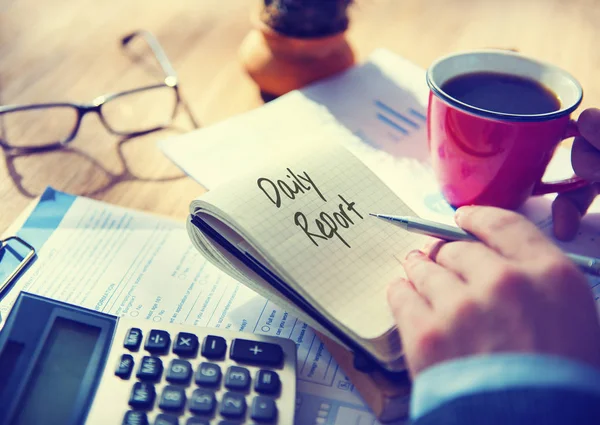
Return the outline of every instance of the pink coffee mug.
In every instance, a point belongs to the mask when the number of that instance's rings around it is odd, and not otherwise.
[[[571,190],[584,186],[587,182],[577,177],[557,182],[545,183],[541,179],[557,145],[564,139],[579,135],[570,115],[581,103],[583,91],[576,79],[568,73],[554,66],[530,59],[516,52],[497,50],[483,50],[455,54],[441,58],[432,64],[427,71],[427,82],[430,88],[427,120],[429,148],[433,168],[444,196],[450,204],[456,207],[464,205],[491,205],[509,209],[517,209],[530,196]],[[492,72],[533,79],[555,94],[560,102],[559,110],[541,114],[512,114],[483,109],[465,103],[446,94],[442,87],[448,80],[461,75],[481,72]]]

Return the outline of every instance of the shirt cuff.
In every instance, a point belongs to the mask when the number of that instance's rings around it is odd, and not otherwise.
[[[411,419],[415,420],[453,399],[486,391],[494,391],[512,388],[556,387],[595,393],[600,395],[600,370],[586,364],[565,358],[552,355],[504,353],[500,354],[472,356],[444,362],[431,367],[420,373],[414,382],[411,399],[410,414]]]

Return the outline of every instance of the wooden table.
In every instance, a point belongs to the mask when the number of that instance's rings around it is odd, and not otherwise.
[[[159,80],[155,68],[144,63],[135,63],[121,51],[118,41],[122,35],[140,28],[149,30],[157,36],[179,74],[182,92],[196,118],[205,126],[261,104],[257,89],[243,72],[237,59],[237,50],[250,25],[249,16],[254,3],[250,0],[188,0],[170,1],[148,0],[0,0],[0,104],[60,101],[88,101],[101,94],[139,86]],[[528,55],[555,63],[576,75],[585,89],[584,106],[600,105],[600,2],[596,0],[360,0],[353,8],[350,35],[362,59],[377,47],[385,47],[425,67],[438,56],[457,50],[487,47],[515,48]],[[184,219],[190,200],[201,193],[203,188],[185,175],[165,158],[155,145],[158,140],[192,128],[186,116],[180,113],[173,129],[129,140],[122,140],[106,132],[96,117],[86,117],[78,136],[69,149],[17,157],[5,156],[0,163],[0,232],[7,228],[32,199],[49,184],[60,190],[113,203]]]

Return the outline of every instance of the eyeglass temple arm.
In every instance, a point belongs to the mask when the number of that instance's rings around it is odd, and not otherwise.
[[[163,71],[166,75],[166,77],[174,77],[177,81],[177,75],[175,70],[162,47],[153,34],[145,30],[138,30],[122,38],[121,42],[123,46],[127,46],[134,38],[139,36],[143,38],[151,49]]]

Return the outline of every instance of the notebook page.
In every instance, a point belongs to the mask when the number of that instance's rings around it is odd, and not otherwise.
[[[369,215],[369,213],[384,213],[400,215],[415,215],[398,197],[359,160],[338,143],[316,137],[310,140],[285,141],[280,152],[274,153],[268,164],[209,192],[191,205],[192,212],[199,206],[210,204],[211,208],[226,212],[228,219],[271,264],[284,280],[291,284],[306,298],[317,304],[335,320],[362,338],[372,339],[380,336],[394,326],[386,301],[386,288],[390,281],[404,275],[397,257],[423,245],[425,238],[408,232]],[[338,137],[354,137],[345,131],[340,131]]]

